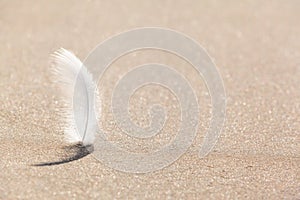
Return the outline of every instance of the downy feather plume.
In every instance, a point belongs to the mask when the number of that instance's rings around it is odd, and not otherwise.
[[[100,102],[98,96],[97,87],[93,80],[93,78],[81,61],[72,53],[65,49],[61,48],[51,56],[53,62],[51,72],[52,70],[52,80],[61,91],[62,99],[65,103],[65,108],[59,112],[65,117],[66,123],[64,133],[66,141],[71,144],[71,149],[76,150],[74,155],[68,157],[60,161],[37,164],[36,166],[43,166],[60,164],[79,159],[87,155],[93,151],[93,144],[97,130],[97,122],[99,110],[97,106]]]

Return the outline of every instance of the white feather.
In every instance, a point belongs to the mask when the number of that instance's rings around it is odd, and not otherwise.
[[[95,101],[96,104],[100,102],[98,98],[97,87],[93,80],[92,76],[84,65],[74,54],[67,50],[61,48],[52,55],[53,65],[52,64],[53,79],[62,92],[64,101],[65,101],[66,105],[65,109],[61,110],[66,119],[66,125],[64,133],[67,141],[71,143],[81,143],[85,146],[93,144],[96,132],[97,132],[97,118],[99,119],[97,110],[95,106]]]

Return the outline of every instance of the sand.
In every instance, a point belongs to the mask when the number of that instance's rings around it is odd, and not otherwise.
[[[300,97],[299,85],[300,69],[300,11],[300,2],[295,0],[281,1],[240,1],[236,0],[224,1],[140,1],[136,0],[116,1],[0,1],[0,141],[0,199],[178,199],[300,199],[299,165]],[[124,148],[129,148],[133,151],[150,151],[167,143],[176,133],[179,121],[178,103],[173,95],[161,88],[150,86],[139,91],[134,95],[130,105],[132,119],[144,126],[150,122],[146,111],[151,103],[160,102],[167,107],[170,114],[160,137],[150,142],[137,142],[122,136],[109,109],[111,93],[116,80],[132,66],[152,60],[169,63],[181,70],[195,88],[202,108],[199,128],[196,139],[188,151],[174,163],[161,170],[144,174],[135,174],[120,172],[110,168],[90,155],[79,160],[61,165],[46,167],[33,167],[32,164],[60,159],[64,153],[63,127],[65,122],[59,113],[63,103],[59,100],[59,94],[50,81],[49,55],[61,46],[71,50],[83,60],[97,44],[111,36],[124,31],[143,26],[156,26],[174,29],[192,37],[206,49],[216,64],[223,79],[227,97],[226,124],[215,148],[207,157],[200,159],[197,154],[209,122],[209,97],[200,77],[196,76],[193,70],[179,59],[161,52],[146,51],[125,57],[113,65],[107,73],[102,84],[103,112],[101,123],[106,132],[110,133],[111,139],[122,143]],[[136,144],[146,145],[141,147]]]

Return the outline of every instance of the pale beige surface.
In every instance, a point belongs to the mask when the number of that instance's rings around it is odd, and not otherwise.
[[[300,5],[299,1],[185,1],[137,1],[126,1],[43,1],[0,1],[0,158],[0,199],[63,199],[67,198],[80,199],[142,198],[157,199],[172,198],[257,199],[300,199],[299,165],[300,97],[299,85],[300,69]],[[197,152],[208,124],[209,112],[209,98],[200,77],[195,76],[192,69],[171,56],[148,51],[151,58],[173,64],[185,74],[197,89],[202,109],[199,131],[195,142],[188,152],[172,165],[160,171],[141,175],[122,173],[109,168],[91,156],[63,165],[47,167],[31,167],[34,163],[57,160],[63,153],[62,127],[65,121],[59,115],[60,103],[57,91],[49,84],[48,55],[61,46],[72,50],[82,59],[100,42],[117,33],[141,26],[157,26],[171,28],[182,32],[192,37],[206,48],[216,63],[223,78],[227,94],[227,120],[222,134],[213,152],[204,159],[198,159]],[[178,128],[178,107],[173,95],[158,88],[150,87],[137,93],[132,100],[132,118],[142,125],[146,125],[148,119],[145,111],[147,105],[157,101],[157,91],[166,96],[160,100],[171,110],[170,118],[163,131],[163,137],[139,150],[149,151],[153,147],[165,144]],[[147,51],[122,59],[112,67],[105,78],[103,89],[104,102],[102,126],[120,142],[127,141],[124,147],[135,148],[136,143],[120,137],[108,107],[112,88],[119,75],[124,74],[128,68],[122,66],[133,66],[150,60]]]

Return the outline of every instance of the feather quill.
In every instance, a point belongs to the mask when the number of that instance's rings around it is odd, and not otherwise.
[[[66,120],[66,126],[64,130],[65,139],[68,143],[72,144],[71,149],[77,149],[75,155],[72,155],[60,161],[36,164],[35,166],[43,166],[61,164],[82,158],[93,151],[93,144],[97,130],[97,119],[99,119],[99,113],[94,111],[99,111],[100,99],[99,101],[97,87],[92,76],[80,60],[71,52],[63,48],[62,48],[52,54],[52,59],[53,63],[51,67],[53,82],[58,86],[61,91],[62,99],[65,103],[64,107],[60,112]]]

